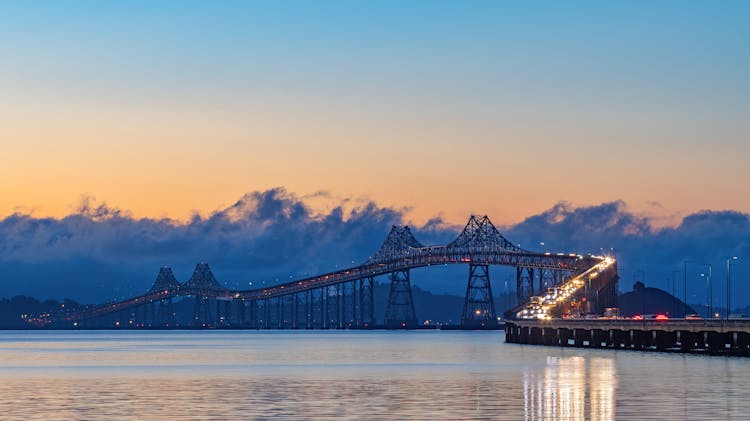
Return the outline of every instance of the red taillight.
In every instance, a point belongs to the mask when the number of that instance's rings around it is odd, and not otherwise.
[[[643,316],[641,315],[633,315],[632,318],[632,320],[643,320]]]
[[[669,320],[669,317],[667,315],[663,314],[659,314],[654,318],[657,320]]]

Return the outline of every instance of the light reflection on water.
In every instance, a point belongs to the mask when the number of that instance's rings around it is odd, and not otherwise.
[[[750,410],[744,391],[750,366],[745,359],[594,350],[565,349],[504,344],[503,332],[272,332],[184,332],[0,332],[0,419],[254,419],[274,417],[285,419],[550,419],[554,420],[667,419],[743,419]]]
[[[617,383],[616,370],[613,357],[597,357],[585,358],[581,356],[560,357],[556,356],[547,356],[547,367],[542,371],[528,370],[524,372],[524,419],[529,420],[545,419],[558,420],[583,419],[598,420],[615,420],[614,396]]]

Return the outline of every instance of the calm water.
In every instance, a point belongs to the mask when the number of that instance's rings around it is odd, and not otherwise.
[[[0,419],[261,419],[274,417],[284,419],[560,419],[627,419],[749,419],[750,403],[747,393],[750,382],[750,359],[598,350],[584,350],[505,344],[503,332],[345,332],[269,332],[242,331],[90,332],[0,332]]]

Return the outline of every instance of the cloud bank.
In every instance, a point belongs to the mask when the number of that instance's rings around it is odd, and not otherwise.
[[[196,262],[209,262],[218,279],[229,287],[238,288],[268,284],[335,269],[364,261],[377,249],[392,225],[406,222],[404,210],[380,206],[372,201],[339,203],[322,212],[315,212],[304,198],[278,188],[246,194],[231,206],[206,216],[197,215],[186,222],[163,219],[135,218],[123,211],[86,199],[75,213],[63,218],[40,218],[25,214],[14,214],[0,221],[0,296],[23,294],[44,298],[70,297],[86,302],[95,302],[137,294],[149,288],[160,266],[171,265],[181,282],[189,277]],[[612,202],[582,208],[560,203],[513,226],[499,227],[508,238],[528,249],[585,253],[614,249],[619,260],[622,280],[620,289],[629,290],[634,279],[644,273],[647,285],[666,288],[666,281],[685,259],[713,263],[714,297],[723,297],[725,281],[724,260],[726,256],[750,257],[750,215],[734,211],[704,211],[686,216],[678,226],[656,229],[652,220],[629,211],[623,202]],[[432,270],[421,285],[442,292],[463,293],[466,275],[458,269]],[[461,229],[436,218],[413,230],[423,244],[442,244],[454,238]],[[750,265],[750,261],[733,266],[734,304],[747,304],[750,288],[747,284]],[[689,270],[689,302],[705,302],[705,285],[698,279],[704,269],[692,263]],[[724,298],[716,298],[715,304],[724,305]],[[678,296],[683,289],[678,281]]]

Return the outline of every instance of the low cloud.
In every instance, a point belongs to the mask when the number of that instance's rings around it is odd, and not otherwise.
[[[227,286],[237,288],[269,284],[347,266],[364,261],[376,250],[393,224],[405,223],[405,210],[380,206],[372,201],[340,199],[339,203],[331,202],[321,211],[314,211],[309,200],[334,200],[324,193],[301,197],[280,188],[246,194],[231,206],[206,216],[196,215],[186,222],[163,219],[135,218],[127,212],[85,198],[75,213],[61,219],[36,217],[19,212],[0,220],[0,296],[26,294],[43,298],[69,297],[90,303],[137,294],[149,287],[161,265],[171,265],[181,282],[188,278],[196,262],[209,262],[217,277]],[[734,211],[704,211],[685,216],[677,226],[661,228],[651,218],[629,211],[625,203],[619,201],[584,207],[560,203],[513,226],[499,227],[510,240],[530,250],[597,253],[613,249],[619,258],[622,278],[621,289],[629,290],[636,273],[639,279],[643,270],[648,285],[666,288],[665,280],[687,259],[713,263],[715,285],[714,297],[723,297],[725,274],[723,267],[726,256],[750,257],[750,215]],[[412,229],[423,244],[443,244],[454,238],[462,227],[448,224],[438,217]],[[458,275],[459,270],[432,270],[422,287],[461,294],[464,289],[465,275]],[[748,303],[740,296],[749,294],[747,262],[733,268],[735,304]],[[700,267],[693,263],[689,268],[691,302],[704,302],[705,288],[698,284]]]
[[[692,303],[706,303],[706,286],[700,277],[701,273],[708,273],[708,268],[703,264],[711,264],[713,270],[714,306],[726,306],[726,275],[725,264],[727,256],[740,256],[743,263],[733,266],[733,305],[748,303],[750,267],[750,221],[750,214],[734,211],[702,211],[683,217],[677,226],[658,228],[651,217],[641,216],[628,210],[625,203],[618,201],[587,207],[574,207],[562,202],[546,212],[530,217],[505,231],[507,235],[530,249],[570,252],[588,251],[593,253],[614,252],[618,259],[622,290],[630,290],[634,281],[644,278],[647,285],[669,290],[674,270],[682,270],[684,261],[689,260],[687,275],[688,286],[687,291],[688,301]],[[683,294],[683,273],[675,274],[676,281],[675,292],[681,298]]]

